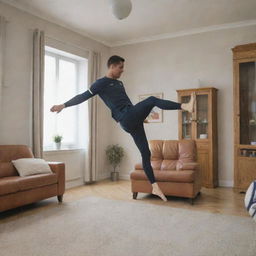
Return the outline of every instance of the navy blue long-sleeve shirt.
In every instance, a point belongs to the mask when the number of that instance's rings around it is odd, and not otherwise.
[[[68,107],[79,104],[98,94],[111,111],[112,115],[116,122],[119,122],[127,111],[129,107],[133,105],[131,101],[127,95],[123,84],[120,80],[114,79],[109,78],[105,76],[105,77],[99,79],[91,85],[89,90],[85,91],[85,92],[74,97],[68,101],[64,103],[65,107]]]

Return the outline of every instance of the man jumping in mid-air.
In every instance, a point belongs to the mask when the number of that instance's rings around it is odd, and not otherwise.
[[[119,80],[117,80],[121,75],[124,70],[124,58],[115,55],[110,57],[107,63],[108,70],[106,76],[102,77],[92,84],[88,90],[81,94],[79,94],[63,104],[53,106],[50,111],[59,113],[64,108],[79,104],[98,94],[105,104],[109,107],[116,122],[119,122],[122,129],[129,133],[132,137],[140,152],[142,157],[142,162],[144,170],[152,186],[152,194],[158,195],[163,201],[168,201],[156,182],[150,160],[151,154],[145,132],[143,123],[151,111],[153,107],[157,106],[161,109],[170,110],[179,110],[181,109],[186,111],[193,112],[195,100],[195,94],[191,94],[191,99],[189,103],[183,103],[183,104],[161,99],[151,96],[140,102],[135,105],[133,105],[126,93],[123,83]]]

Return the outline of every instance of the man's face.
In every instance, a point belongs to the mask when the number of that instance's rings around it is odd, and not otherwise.
[[[113,64],[110,66],[112,75],[116,78],[119,78],[123,72],[124,70],[124,62],[120,62],[119,64]]]

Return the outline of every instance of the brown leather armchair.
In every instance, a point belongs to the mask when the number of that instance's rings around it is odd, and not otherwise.
[[[201,176],[198,164],[196,161],[196,144],[194,140],[149,140],[149,146],[151,153],[151,163],[157,183],[166,196],[174,196],[190,198],[191,204],[193,204],[193,199],[200,193],[201,185]],[[145,174],[141,163],[135,165],[135,169],[130,173],[131,187],[133,194],[133,198],[136,199],[138,192],[147,193],[152,193],[152,186],[147,178],[146,174]]]
[[[28,204],[51,197],[56,196],[58,197],[59,202],[62,202],[63,195],[65,190],[65,167],[64,163],[60,162],[50,162],[48,163],[53,173],[47,174],[40,174],[23,177],[19,176],[17,171],[11,161],[21,158],[34,158],[33,154],[31,150],[28,146],[24,145],[0,145],[0,212],[13,208]]]

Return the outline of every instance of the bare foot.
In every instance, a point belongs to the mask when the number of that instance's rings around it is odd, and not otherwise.
[[[191,95],[191,98],[189,102],[187,103],[182,103],[181,106],[182,109],[191,113],[194,112],[195,103],[196,101],[196,96],[194,91]]]
[[[159,196],[162,200],[166,202],[167,200],[165,196],[162,192],[157,183],[153,183],[152,185],[153,189],[152,190],[152,194]]]

